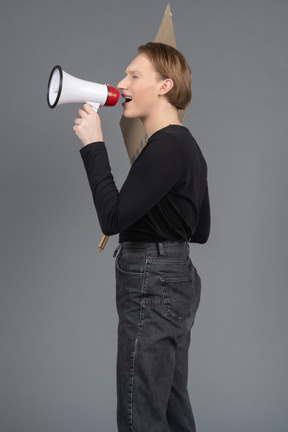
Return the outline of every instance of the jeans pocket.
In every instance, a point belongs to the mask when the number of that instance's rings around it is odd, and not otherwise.
[[[121,252],[121,250],[119,254],[117,254],[115,262],[117,270],[124,275],[131,276],[142,276],[145,269],[145,264],[146,262],[145,255],[141,254],[129,253]]]
[[[181,277],[177,276],[178,277],[161,278],[162,288],[162,293],[164,301],[164,307],[165,315],[175,321],[181,323],[189,318],[194,317],[199,305],[200,299],[201,282],[199,277],[196,273],[196,277],[190,275]],[[193,320],[191,322],[192,325]]]

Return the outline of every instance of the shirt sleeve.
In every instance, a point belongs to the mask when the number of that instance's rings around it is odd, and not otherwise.
[[[178,143],[174,138],[164,134],[146,145],[132,166],[126,179],[120,191],[116,187],[110,166],[107,151],[104,142],[92,143],[82,148],[80,151],[90,186],[94,202],[102,232],[106,235],[114,235],[126,229],[147,213],[155,204],[161,200],[174,185],[177,181],[180,175],[182,166],[182,158]]]

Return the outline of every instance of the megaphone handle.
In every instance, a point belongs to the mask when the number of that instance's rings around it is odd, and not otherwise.
[[[100,104],[96,102],[86,102],[91,105],[93,109],[97,112],[99,107],[100,107]]]

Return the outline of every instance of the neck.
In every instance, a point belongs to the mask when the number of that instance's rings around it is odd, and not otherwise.
[[[144,126],[148,136],[149,137],[159,130],[172,124],[182,125],[179,119],[178,114],[178,110],[173,106],[170,103],[169,106],[164,109],[157,109],[157,112],[154,112],[145,118],[140,119]]]

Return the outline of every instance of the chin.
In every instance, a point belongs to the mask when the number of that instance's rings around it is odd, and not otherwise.
[[[130,113],[124,110],[123,115],[125,118],[131,118],[129,119],[138,118],[138,116],[134,115],[132,114],[134,113]]]

